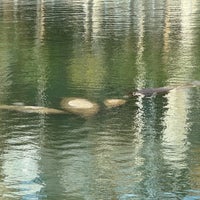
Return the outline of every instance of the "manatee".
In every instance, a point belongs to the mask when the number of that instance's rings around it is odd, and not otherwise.
[[[140,95],[145,96],[150,96],[160,94],[165,94],[172,90],[176,88],[177,87],[160,87],[158,88],[146,88],[134,91],[135,92],[131,93],[131,96],[142,96]]]
[[[97,103],[89,101],[89,100],[83,98],[71,97],[69,98],[64,98],[62,99],[60,104],[62,109],[63,109],[71,113],[79,115],[85,117],[89,117],[95,114],[99,111],[99,105]]]
[[[192,85],[195,87],[200,86],[200,81],[196,80],[192,82]]]
[[[108,108],[111,108],[120,106],[126,103],[126,100],[122,99],[107,99],[104,101],[104,105]]]
[[[177,86],[170,86],[154,88],[146,88],[137,90],[133,92],[131,92],[127,95],[124,96],[124,98],[127,98],[137,96],[145,96],[149,97],[149,96],[161,94],[162,96],[162,94],[166,94],[172,90],[177,89],[185,89],[189,88],[196,87],[200,86],[200,81],[193,81],[192,83],[188,83],[183,85]]]
[[[47,114],[67,114],[67,112],[65,111],[60,110],[52,108],[43,107],[37,106],[29,106],[13,105],[0,105],[0,109],[3,110],[9,110],[22,112],[29,113]]]

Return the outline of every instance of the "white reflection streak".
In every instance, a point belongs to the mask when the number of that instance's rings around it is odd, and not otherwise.
[[[102,19],[101,18],[101,12],[102,12],[100,8],[101,6],[101,1],[97,0],[93,0],[93,7],[92,18],[92,22],[93,38],[95,38],[98,34],[98,33],[101,28],[100,24],[101,24]]]
[[[193,6],[196,0],[189,0],[191,1],[186,0],[182,0],[181,11],[181,16],[182,22],[181,20],[182,34],[182,40],[183,46],[191,43],[192,41],[193,36],[192,21],[192,15],[195,11],[196,13],[196,8],[197,7]],[[184,46],[186,47],[188,48],[188,46]],[[188,51],[188,49],[186,50]]]
[[[164,43],[163,47],[164,55],[163,57],[166,64],[168,58],[167,55],[168,51],[169,53],[170,48],[169,44],[170,30],[171,32],[170,27],[171,27],[170,18],[170,11],[168,3],[169,4],[168,0],[167,2],[166,0],[165,11],[166,9],[165,18],[165,24],[163,38],[164,36]]]
[[[166,96],[168,100],[168,109],[165,115],[164,121],[166,126],[166,128],[163,133],[164,156],[164,157],[170,164],[176,168],[180,168],[185,167],[186,163],[183,162],[186,156],[185,152],[187,149],[186,140],[187,142],[187,133],[188,135],[187,129],[188,129],[187,125],[188,93],[182,90],[174,90]],[[182,0],[181,5],[181,24],[182,30],[181,35],[182,41],[181,39],[182,46],[180,47],[179,56],[176,61],[180,67],[175,73],[179,75],[182,70],[185,74],[181,76],[189,76],[192,72],[191,67],[190,70],[185,73],[185,67],[191,66],[191,57],[188,58],[187,56],[190,55],[191,48],[188,48],[187,44],[190,43],[193,37],[193,34],[191,30],[191,19],[190,15],[191,11],[191,6],[187,6],[192,4],[190,1]],[[166,30],[164,36],[167,41],[169,40],[168,36],[168,27],[166,27],[167,31]],[[182,77],[186,80],[187,80],[187,77]],[[165,47],[167,50],[167,42]],[[166,26],[168,25],[166,20]],[[184,59],[184,65],[182,64]]]
[[[85,36],[86,42],[90,37],[90,13],[89,4],[90,0],[86,0],[83,4],[85,16],[84,25],[85,32]]]
[[[174,71],[174,77],[180,77],[184,80],[189,80],[192,75],[193,71],[192,70],[192,53],[191,55],[193,44],[193,37],[194,39],[192,23],[193,17],[192,13],[196,12],[195,1],[196,0],[191,1],[185,0],[181,0],[179,5],[175,5],[180,7],[180,21],[181,25],[180,40],[180,48],[178,49],[177,58],[175,61],[176,66],[178,66]],[[168,2],[167,6],[173,5],[174,1],[170,0],[168,0]],[[170,38],[164,38],[170,41]],[[169,15],[172,14],[169,11]],[[174,16],[174,18],[176,17],[178,16]],[[171,17],[170,15],[169,18]]]
[[[142,88],[144,85],[143,79],[144,81],[145,79],[145,70],[143,58],[144,46],[144,14],[144,9],[143,2],[141,1],[136,1],[136,5],[133,6],[136,8],[134,11],[139,13],[137,14],[138,18],[138,28],[137,26],[138,32],[137,52],[136,60],[136,64],[138,69],[138,75],[137,84],[138,88]],[[144,117],[143,119],[144,112],[143,108],[142,97],[138,97],[136,104],[137,104],[138,108],[138,110],[134,119],[135,121],[136,129],[135,133],[138,141],[137,149],[138,153],[142,147],[143,142],[142,135],[141,133],[144,126]],[[138,162],[137,165],[139,166],[143,164],[142,158],[139,158],[137,162]]]
[[[36,160],[37,150],[35,147],[31,147],[30,145],[20,145],[20,147],[17,147],[17,143],[21,143],[22,138],[20,137],[15,139],[10,139],[6,142],[10,143],[15,144],[15,149],[11,148],[4,154],[3,173],[5,177],[4,179],[5,185],[13,185],[13,191],[16,190],[16,194],[20,195],[20,196],[24,195],[31,194],[37,195],[37,192],[39,192],[43,186],[34,182],[34,181],[37,177],[38,169],[38,164]],[[23,142],[26,142],[25,143],[30,141],[30,137],[23,137]]]
[[[193,12],[193,8],[194,10],[193,6],[195,5],[196,0],[181,0],[181,10],[185,11],[183,12],[184,16],[186,14],[187,15],[191,15]]]
[[[144,7],[142,1],[136,1],[136,4],[139,4],[135,6],[136,8],[135,12],[138,12],[138,33],[138,37],[137,50],[136,63],[138,70],[137,88],[143,88],[144,86],[145,75],[146,75],[143,58],[144,46],[144,14]],[[136,122],[138,129],[138,135],[140,135],[143,125],[144,125],[142,117],[143,115],[143,110],[142,97],[138,97],[137,101],[138,111],[136,117],[137,122]]]
[[[99,31],[101,27],[100,28],[101,18],[101,8],[100,10],[101,5],[101,1],[97,0],[86,0],[83,4],[85,15],[84,25],[85,33],[85,37],[86,41],[90,39],[90,37],[91,35],[93,39],[97,36]]]
[[[171,92],[166,96],[168,100],[168,109],[165,114],[164,121],[164,126],[167,126],[166,127],[163,132],[163,144],[164,148],[163,153],[165,159],[173,166],[180,169],[186,165],[183,161],[184,161],[186,156],[185,152],[187,149],[186,140],[187,142],[187,93],[180,90],[172,90],[172,92]]]
[[[45,21],[44,23],[45,17],[45,5],[44,0],[38,0],[37,3],[37,17],[36,32],[35,49],[34,47],[35,54],[34,52],[36,63],[36,64],[38,67],[38,90],[38,105],[43,106],[45,106],[46,96],[45,94],[47,82],[47,72],[46,67],[47,69],[47,64],[46,62],[42,62],[45,56],[43,52],[41,52],[41,48],[43,40],[44,40],[45,32]]]
[[[43,41],[45,32],[45,26],[44,26],[45,24],[44,19],[45,21],[44,5],[44,0],[37,0],[37,16],[36,31],[37,29],[36,34],[36,42],[41,43],[39,42]]]
[[[141,81],[145,80],[145,77],[146,73],[145,70],[143,58],[144,46],[144,17],[145,19],[144,7],[142,1],[135,2],[139,5],[136,5],[136,6],[138,13],[137,15],[139,16],[138,19],[138,28],[137,26],[138,32],[138,37],[137,50],[138,48],[136,59],[136,63],[138,70],[138,78],[137,82],[138,88],[142,88],[144,86],[144,82]]]

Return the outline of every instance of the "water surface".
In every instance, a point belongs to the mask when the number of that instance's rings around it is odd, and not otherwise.
[[[199,57],[200,45],[200,3],[196,0],[191,1],[185,0],[145,1],[133,0],[129,1],[123,0],[119,1],[113,0],[106,1],[100,0],[72,1],[56,0],[0,0],[0,103],[10,105],[14,103],[50,107],[60,109],[60,102],[63,97],[81,97],[97,102],[101,108],[99,113],[89,118],[84,118],[72,114],[66,115],[45,115],[15,112],[10,110],[0,110],[0,197],[7,200],[16,199],[23,200],[42,199],[55,200],[59,199],[76,200],[116,200],[145,199],[159,200],[178,199],[189,200],[200,199],[200,137],[199,133],[200,95],[200,87],[188,88],[181,88],[171,91],[167,94],[149,97],[138,97],[131,99],[123,106],[111,109],[106,109],[102,102],[108,98],[121,98],[130,91],[142,88],[183,85],[200,80],[200,61]]]

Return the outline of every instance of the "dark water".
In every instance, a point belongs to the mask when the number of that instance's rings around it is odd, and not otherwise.
[[[42,115],[0,110],[0,197],[4,200],[30,200],[34,199],[63,200],[144,200],[148,199],[157,200],[193,200],[200,199],[200,130],[199,120],[200,112],[200,87],[176,89],[163,96],[154,96],[149,98],[139,97],[133,99],[123,106],[107,110],[102,103],[106,98],[120,98],[129,91],[138,88],[158,87],[172,85],[180,85],[200,80],[200,2],[196,0],[129,0],[111,0],[107,1],[99,0],[45,0],[0,0],[0,103],[9,105],[18,102],[31,105],[60,108],[60,100],[64,97],[74,96],[87,98],[96,102],[101,106],[100,112],[96,115],[87,119],[73,115]]]

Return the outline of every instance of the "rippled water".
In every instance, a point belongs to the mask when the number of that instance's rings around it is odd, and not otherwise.
[[[5,200],[18,199],[28,200],[37,199],[55,200],[59,199],[76,200],[115,200],[150,199],[155,200],[174,199],[192,200],[200,199],[200,137],[199,132],[200,98],[200,89],[199,84],[200,78],[200,61],[199,57],[200,47],[200,3],[196,0],[174,0],[152,1],[132,0],[128,1],[78,0],[74,1],[54,0],[0,0],[0,103],[8,105],[34,105],[60,109],[60,102],[63,97],[82,97],[97,102],[100,106],[100,111],[94,116],[86,118],[71,114],[67,115],[48,115],[24,113],[11,110],[0,110],[0,198]],[[196,87],[181,87],[171,91],[167,94],[148,97],[139,96],[131,99],[123,106],[110,109],[105,108],[103,101],[108,98],[121,98],[130,91],[142,88],[169,86],[181,86],[196,81]]]

